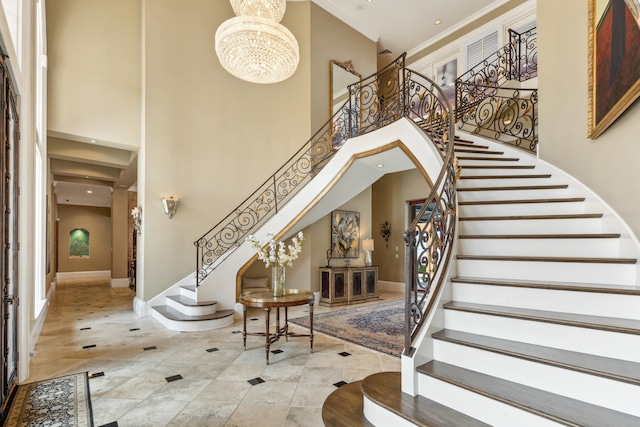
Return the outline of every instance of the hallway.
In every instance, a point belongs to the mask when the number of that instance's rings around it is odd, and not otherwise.
[[[197,332],[175,332],[166,329],[152,317],[139,318],[130,308],[134,293],[127,288],[110,288],[107,280],[60,280],[30,366],[29,382],[88,370],[95,426],[141,427],[146,426],[322,426],[321,407],[326,397],[336,388],[335,383],[359,380],[374,372],[400,370],[400,359],[357,346],[319,333],[315,334],[314,353],[310,354],[308,338],[296,338],[274,344],[271,349],[281,349],[282,353],[270,355],[271,364],[266,367],[264,359],[264,340],[260,337],[247,337],[247,352],[242,347],[242,321],[238,319],[230,326],[215,331]],[[249,316],[249,328],[262,331],[262,311],[258,309]],[[290,319],[306,315],[307,307],[297,307],[289,312]],[[401,294],[382,292],[381,302],[401,298]],[[316,306],[315,313],[329,311],[328,307]],[[257,378],[265,381],[252,386],[248,381]],[[350,356],[340,356],[341,352],[349,352]]]

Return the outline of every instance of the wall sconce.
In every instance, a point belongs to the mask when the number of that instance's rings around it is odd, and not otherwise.
[[[388,241],[390,236],[391,230],[391,225],[389,222],[385,221],[384,223],[380,225],[380,232],[381,236],[385,239],[386,245],[387,249],[388,247]]]
[[[179,203],[180,199],[175,199],[171,195],[169,199],[162,197],[161,201],[162,199],[163,208],[165,213],[169,218],[170,219],[174,216],[177,210]]]
[[[141,235],[141,219],[142,211],[141,207],[137,206],[132,209],[131,213],[132,219],[132,223],[137,233],[137,235]]]
[[[371,266],[372,264],[371,252],[374,250],[374,240],[372,239],[363,239],[362,242],[362,249],[365,253],[365,265],[367,266]]]

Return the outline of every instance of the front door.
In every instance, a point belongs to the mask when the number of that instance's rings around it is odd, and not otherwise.
[[[0,423],[5,419],[7,408],[8,399],[17,378],[18,351],[17,347],[18,289],[18,253],[19,249],[18,236],[18,204],[19,190],[18,185],[19,143],[19,125],[15,93],[3,58],[0,56],[0,106],[2,113],[2,118],[0,122],[0,141],[2,142],[0,152],[0,175],[3,179],[0,188],[0,241],[0,285],[2,289],[0,305],[0,360],[1,364],[0,373],[0,396],[2,409]]]

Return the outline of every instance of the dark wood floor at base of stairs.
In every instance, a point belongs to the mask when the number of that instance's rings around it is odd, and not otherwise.
[[[363,410],[363,396],[361,390],[361,381],[357,381],[342,386],[330,394],[325,401],[322,408],[322,416],[325,427],[348,427],[365,426],[365,427],[374,426],[364,417]]]

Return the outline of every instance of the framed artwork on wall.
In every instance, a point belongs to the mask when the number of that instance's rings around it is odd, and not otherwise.
[[[331,258],[359,258],[359,212],[354,212],[337,210],[332,212],[331,217]]]
[[[70,240],[70,249],[69,258],[89,258],[90,254],[89,249],[89,233],[86,229],[80,228],[74,228],[70,233],[69,242]]]
[[[640,95],[640,27],[640,0],[589,0],[589,62],[588,137],[593,140],[603,133]]]

